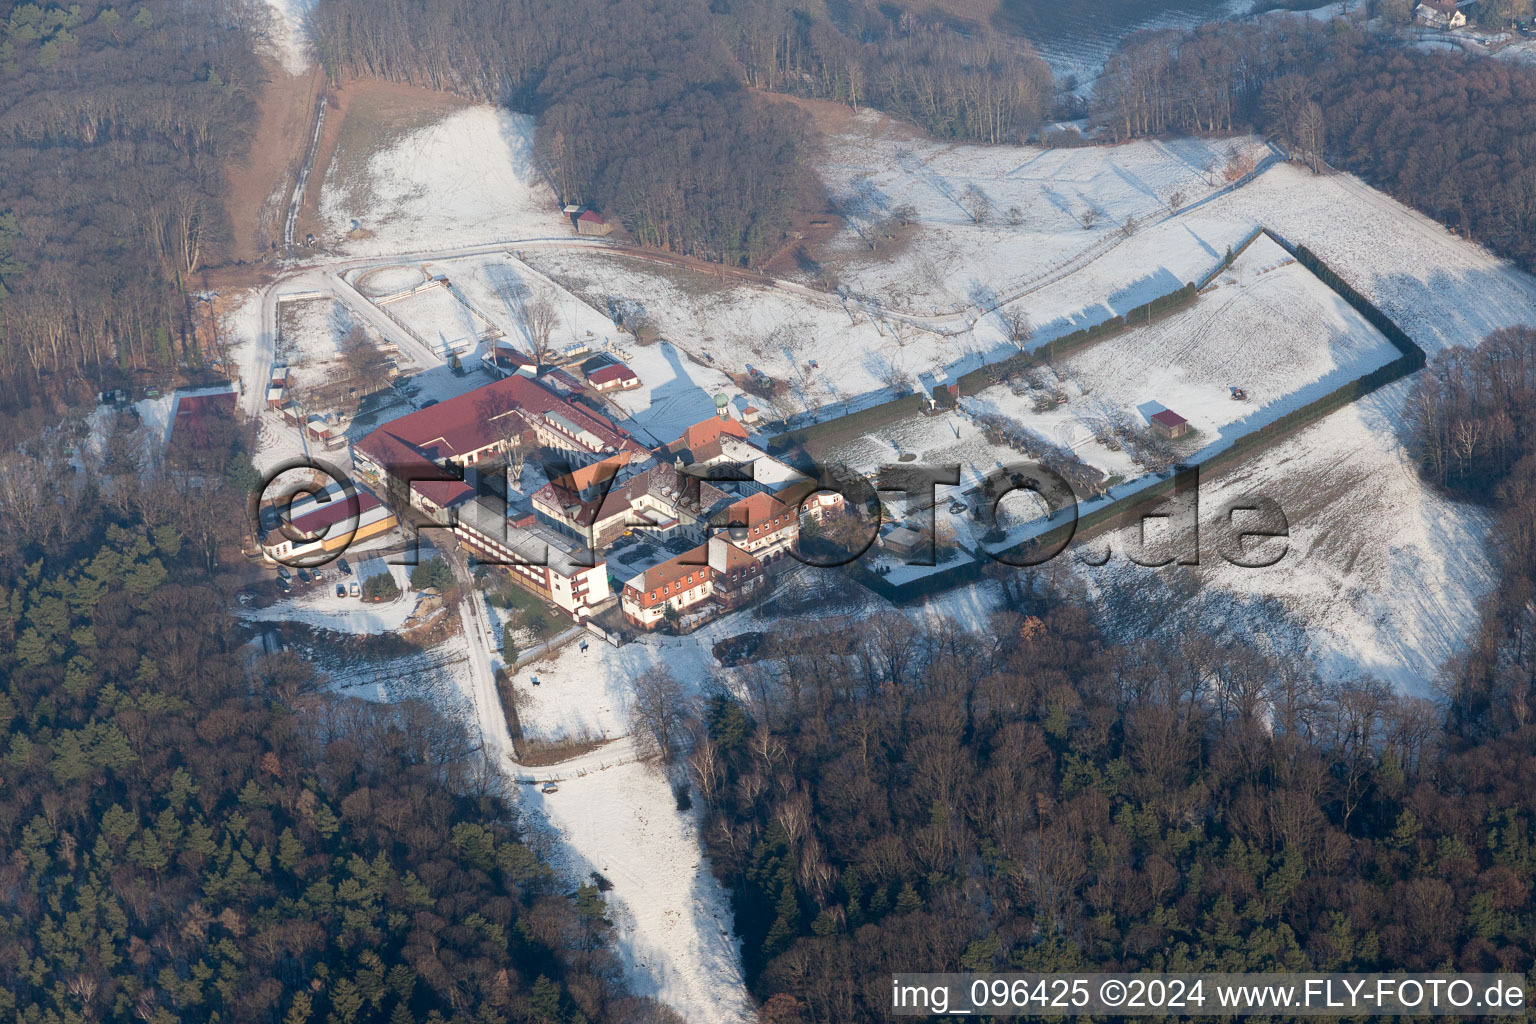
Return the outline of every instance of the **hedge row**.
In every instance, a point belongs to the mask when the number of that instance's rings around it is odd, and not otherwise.
[[[776,454],[797,446],[805,446],[813,441],[848,433],[861,433],[922,411],[926,406],[926,400],[922,394],[911,394],[843,416],[785,432],[768,439],[769,451]]]
[[[1253,231],[1247,239],[1234,249],[1229,249],[1229,254],[1219,262],[1216,267],[1201,278],[1197,284],[1197,290],[1202,290],[1213,280],[1224,271],[1228,269],[1256,240],[1266,234],[1266,229],[1261,226]]]

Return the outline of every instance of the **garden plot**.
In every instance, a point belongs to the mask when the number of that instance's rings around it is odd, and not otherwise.
[[[1113,251],[1127,238],[1125,227],[1150,224],[1221,190],[1226,184],[1223,172],[1233,148],[1257,162],[1267,151],[1257,140],[1183,139],[1070,149],[967,146],[928,140],[876,113],[864,113],[828,142],[829,158],[821,167],[833,203],[849,225],[832,243],[827,261],[847,288],[897,310],[930,315],[995,304],[997,300]],[[881,237],[892,217],[912,221],[887,243]]]
[[[987,473],[1029,455],[999,442],[984,428],[999,419],[1035,436],[1038,445],[1068,450],[1112,485],[1145,477],[1149,469],[1134,457],[1134,437],[1147,429],[1151,415],[1170,408],[1188,420],[1193,432],[1171,445],[1177,456],[1192,463],[1231,445],[1236,439],[1396,359],[1400,353],[1344,301],[1269,239],[1261,236],[1192,305],[1147,326],[1133,328],[963,400],[959,414],[915,418],[830,448],[830,456],[867,473],[910,456],[923,463],[961,466],[961,492],[980,486]],[[968,537],[968,525],[959,517],[952,523],[962,541]],[[1248,401],[1234,401],[1233,388],[1245,389]]]
[[[508,239],[569,236],[571,228],[533,162],[533,119],[483,104],[450,111],[400,135],[381,134],[382,144],[365,152],[339,151],[326,172],[319,209],[324,244],[352,255],[373,255],[480,245]]]
[[[1261,236],[1190,306],[1148,326],[1134,328],[1062,360],[1038,374],[1047,388],[1054,386],[1070,400],[1048,412],[1030,414],[1030,391],[1015,396],[1006,385],[988,388],[966,404],[1019,418],[1029,427],[1110,473],[1123,472],[1121,452],[1106,452],[1094,438],[1107,435],[1116,419],[1130,416],[1138,428],[1153,414],[1169,407],[1189,421],[1195,436],[1179,446],[1190,462],[1229,446],[1233,441],[1398,358],[1401,353],[1347,303],[1266,236]],[[1234,401],[1234,388],[1246,392],[1247,401]]]
[[[278,314],[278,335],[276,347],[276,363],[290,367],[290,388],[300,391],[322,386],[341,373],[342,343],[356,323],[346,305],[329,298],[308,298],[281,302]],[[246,381],[246,388],[262,387],[263,381]]]

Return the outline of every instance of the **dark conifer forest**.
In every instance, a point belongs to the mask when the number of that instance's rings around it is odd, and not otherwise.
[[[127,455],[97,473],[69,474],[40,451],[7,466],[0,501],[0,959],[0,1015],[18,1021],[447,1022],[667,1022],[671,1011],[625,993],[611,945],[605,904],[595,885],[567,885],[523,843],[514,813],[491,794],[483,761],[460,729],[420,704],[377,705],[323,694],[314,667],[291,652],[258,656],[228,605],[238,579],[212,555],[240,537],[248,468],[237,439],[228,475],[160,475]]]

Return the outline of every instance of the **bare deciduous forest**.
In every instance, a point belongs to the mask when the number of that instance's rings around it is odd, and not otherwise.
[[[1251,124],[1286,141],[1296,155],[1320,168],[1326,163],[1356,173],[1371,184],[1530,269],[1536,266],[1536,127],[1527,113],[1536,102],[1536,69],[1516,63],[1411,49],[1344,24],[1285,19],[1206,26],[1191,33],[1155,33],[1134,38],[1110,61],[1095,93],[1094,116],[1117,139],[1176,131],[1207,133],[1240,130]]]
[[[265,8],[245,3],[193,4],[149,0],[120,10],[106,3],[0,5],[0,314],[4,322],[0,352],[0,401],[10,408],[26,407],[42,395],[46,380],[56,393],[76,384],[76,397],[91,393],[102,366],[170,366],[199,357],[185,329],[184,285],[203,266],[221,261],[229,229],[221,204],[224,164],[242,151],[263,76],[252,50],[251,24]]]
[[[693,782],[710,809],[706,837],[715,868],[733,888],[749,977],[774,1024],[885,1020],[890,974],[920,963],[924,970],[1528,971],[1536,945],[1531,890],[1536,854],[1531,721],[1454,696],[1449,725],[1430,701],[1404,697],[1369,679],[1322,679],[1296,662],[1194,636],[1172,645],[1110,646],[1074,600],[1015,597],[1034,612],[999,614],[987,636],[918,626],[896,612],[873,620],[795,624],[763,647],[746,703],[722,693],[707,704],[691,763]]]

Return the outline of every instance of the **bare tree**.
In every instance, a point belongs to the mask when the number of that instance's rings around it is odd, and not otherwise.
[[[972,183],[966,186],[961,195],[960,202],[962,207],[975,224],[982,225],[990,221],[993,209],[991,200],[976,184]]]
[[[1034,334],[1034,327],[1027,313],[1021,308],[1017,306],[1003,311],[1003,319],[1008,339],[1023,352]]]
[[[1324,147],[1326,131],[1326,122],[1323,110],[1316,101],[1308,100],[1301,107],[1297,114],[1294,132],[1294,143],[1302,159],[1314,173],[1320,173],[1323,165],[1322,153]]]
[[[540,296],[535,298],[525,298],[520,305],[519,314],[532,350],[532,354],[536,364],[542,366],[549,362],[549,358],[552,353],[552,336],[559,317],[554,306],[546,297]]]
[[[878,379],[896,395],[903,396],[913,393],[915,385],[912,375],[886,356],[877,356],[870,367]]]
[[[678,751],[678,745],[685,733],[686,722],[690,716],[689,699],[681,684],[668,668],[658,664],[641,674],[632,681],[632,699],[630,705],[631,728],[638,741],[652,745],[665,763],[672,763]]]

